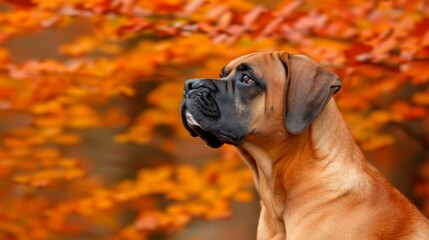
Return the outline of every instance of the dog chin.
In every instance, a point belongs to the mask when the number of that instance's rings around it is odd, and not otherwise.
[[[219,139],[216,135],[208,131],[204,130],[202,126],[196,121],[194,117],[188,110],[183,107],[182,110],[182,118],[185,128],[190,132],[191,136],[195,137],[199,137],[204,140],[206,144],[210,147],[214,148],[218,148],[224,144],[224,142]]]

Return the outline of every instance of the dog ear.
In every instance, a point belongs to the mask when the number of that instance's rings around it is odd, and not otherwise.
[[[286,70],[285,103],[284,119],[287,130],[293,134],[298,134],[303,132],[314,120],[320,113],[324,107],[335,93],[339,91],[341,87],[341,82],[336,74],[327,70],[306,56],[300,55],[291,55],[287,53],[283,53],[280,58],[287,69]]]

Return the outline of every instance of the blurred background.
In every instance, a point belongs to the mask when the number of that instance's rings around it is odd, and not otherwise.
[[[224,0],[161,0],[157,1],[129,0],[9,0],[0,2],[0,240],[31,239],[187,239],[216,240],[255,239],[259,210],[258,197],[254,190],[251,174],[232,147],[224,146],[220,149],[210,149],[199,139],[191,138],[181,124],[179,110],[185,79],[197,77],[217,78],[222,67],[232,59],[249,52],[279,50],[307,55],[339,75],[343,82],[343,88],[335,99],[356,140],[369,160],[428,217],[429,210],[429,3],[424,0],[347,1],[337,0],[264,1]]]

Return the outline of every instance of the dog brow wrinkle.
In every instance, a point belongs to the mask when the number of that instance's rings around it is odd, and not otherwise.
[[[241,64],[237,66],[237,70],[240,71],[246,71],[251,69],[249,65],[245,63],[241,63]]]

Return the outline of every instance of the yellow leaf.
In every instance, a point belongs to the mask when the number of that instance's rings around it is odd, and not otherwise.
[[[57,165],[62,167],[69,168],[76,167],[77,164],[77,160],[73,158],[71,158],[63,157],[65,158],[61,158],[56,161]]]
[[[94,127],[98,125],[99,124],[99,120],[97,115],[95,111],[90,106],[82,104],[78,104],[80,105],[75,105],[70,107],[68,111],[68,115],[67,124],[69,127],[76,128],[85,128]]]
[[[25,184],[29,183],[30,179],[29,176],[23,175],[16,175],[18,176],[14,176],[13,179],[16,182],[20,184]]]
[[[243,190],[238,192],[233,196],[234,200],[242,202],[249,202],[253,200],[253,194],[249,191]]]
[[[64,44],[60,49],[61,53],[73,57],[81,56],[89,53],[95,49],[98,46],[99,42],[98,40],[91,36],[81,36],[73,42],[69,44]]]
[[[72,168],[64,172],[64,179],[69,180],[73,180],[81,178],[85,176],[85,172],[81,169],[76,168]]]
[[[380,136],[375,136],[368,139],[364,142],[362,144],[362,148],[368,151],[376,150],[393,144],[394,140],[392,136],[388,135],[378,135]]]
[[[76,144],[80,142],[80,136],[75,134],[65,134],[65,133],[53,137],[52,140],[54,143],[65,144],[65,145],[72,144]]]

